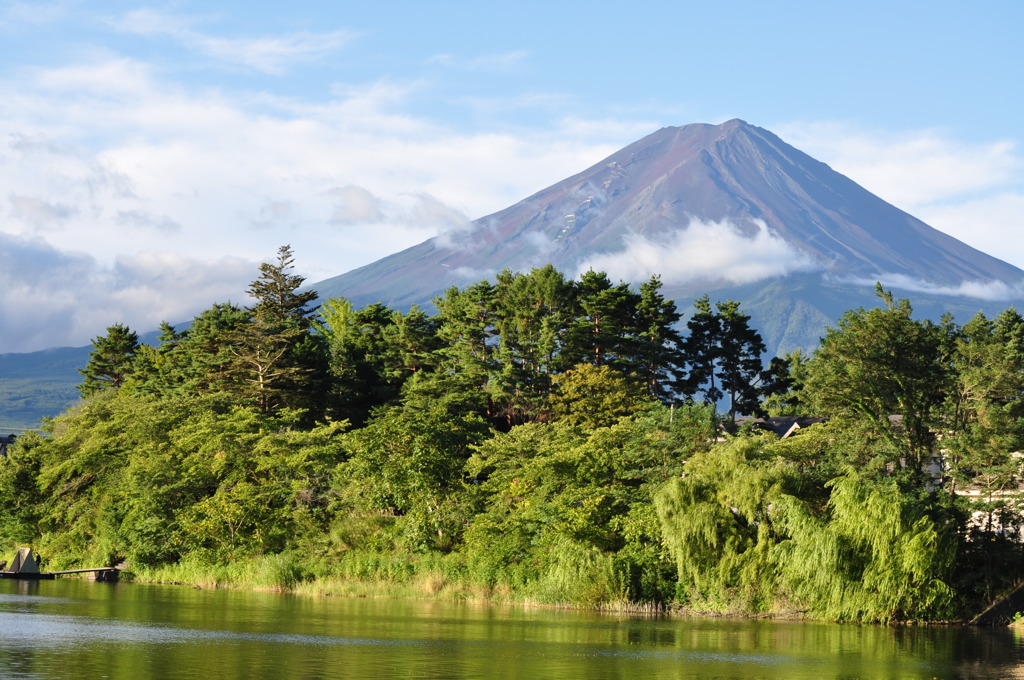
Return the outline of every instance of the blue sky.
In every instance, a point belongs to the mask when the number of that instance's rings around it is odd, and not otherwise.
[[[1024,62],[1024,4],[1016,2],[793,2],[471,3],[187,2],[44,2],[0,2],[0,257],[0,353],[86,343],[115,321],[146,331],[161,320],[182,321],[216,301],[244,301],[245,286],[282,243],[292,244],[300,271],[313,281],[347,271],[498,210],[582,169],[660,127],[740,118],[770,130],[908,212],[981,249],[1024,268],[1024,122],[1020,72]]]

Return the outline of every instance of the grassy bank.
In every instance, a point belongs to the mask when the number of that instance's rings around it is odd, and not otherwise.
[[[542,579],[516,587],[508,583],[485,583],[471,578],[460,561],[451,556],[418,555],[407,556],[360,553],[347,555],[345,559],[332,561],[300,560],[294,555],[284,553],[251,558],[224,565],[215,565],[189,561],[153,568],[129,569],[124,572],[123,580],[132,582],[191,586],[201,588],[227,588],[288,593],[313,597],[351,597],[428,599],[644,613],[663,613],[669,610],[662,604],[630,602],[603,588],[602,577],[584,584],[565,583],[564,574],[548,575]],[[570,586],[565,592],[575,597],[559,596],[558,586]],[[603,592],[609,597],[597,597]]]

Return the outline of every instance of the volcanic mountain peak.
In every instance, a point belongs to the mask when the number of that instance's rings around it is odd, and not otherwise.
[[[397,306],[426,302],[446,287],[474,282],[506,268],[523,271],[549,262],[572,277],[590,267],[606,271],[613,278],[638,281],[660,273],[668,292],[682,295],[812,271],[836,279],[898,281],[913,287],[956,291],[966,284],[1014,289],[1024,278],[1024,272],[953,239],[881,199],[819,161],[795,149],[770,132],[736,119],[718,125],[698,124],[660,129],[583,171],[498,212],[476,220],[469,231],[448,233],[343,275],[315,284],[322,296],[344,295],[357,304],[380,301]]]

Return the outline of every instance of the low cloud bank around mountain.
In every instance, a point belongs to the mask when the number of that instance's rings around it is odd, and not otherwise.
[[[863,285],[873,285],[877,282],[888,288],[906,291],[953,297],[967,297],[989,302],[1008,302],[1024,298],[1024,284],[1011,285],[1001,281],[966,281],[954,286],[944,286],[898,274],[884,273],[871,280],[862,278],[849,279],[851,283]]]
[[[581,261],[577,273],[592,269],[606,272],[614,280],[640,281],[649,277],[651,272],[659,272],[664,284],[682,284],[698,281],[719,282],[740,285],[783,275],[820,269],[811,259],[774,234],[763,222],[757,222],[757,231],[751,236],[744,235],[739,227],[729,222],[704,222],[693,220],[686,228],[675,233],[672,238],[653,241],[636,233],[626,236],[624,251],[592,256]]]

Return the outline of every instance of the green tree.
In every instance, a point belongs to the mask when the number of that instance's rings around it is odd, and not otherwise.
[[[503,271],[496,278],[494,324],[498,339],[497,369],[491,392],[507,427],[545,416],[552,385],[552,376],[557,372],[559,355],[564,345],[566,328],[575,313],[573,286],[551,264],[524,274]]]
[[[435,354],[436,370],[410,383],[407,398],[427,409],[439,404],[451,412],[476,412],[491,420],[500,420],[494,393],[496,377],[500,371],[498,334],[494,326],[495,291],[493,285],[485,280],[461,290],[453,286],[434,301],[437,308],[437,336],[441,344]]]
[[[695,311],[687,323],[688,333],[682,345],[683,355],[687,365],[688,371],[682,386],[684,393],[691,396],[702,395],[704,404],[716,404],[724,395],[721,389],[717,368],[721,355],[719,340],[721,333],[721,319],[712,309],[709,296],[705,295],[694,301]]]
[[[713,311],[708,295],[695,300],[695,312],[687,323],[688,334],[682,344],[682,351],[688,370],[686,378],[680,383],[685,394],[693,396],[701,395],[705,403],[715,404],[727,397],[729,418],[733,421],[738,414],[760,414],[763,410],[759,402],[764,396],[783,389],[781,367],[778,363],[766,370],[762,361],[765,347],[759,333],[749,325],[750,317],[739,310],[739,303],[734,301],[717,302]]]
[[[637,327],[635,311],[639,304],[640,296],[631,290],[626,283],[612,284],[605,273],[591,270],[581,275],[575,286],[579,312],[568,328],[566,343],[562,356],[562,366],[569,367],[585,362],[598,366],[607,364],[626,374],[636,373],[641,370],[637,360]]]
[[[940,443],[949,492],[955,493],[972,519],[967,525],[959,561],[964,565],[961,589],[987,601],[1019,575],[1024,549],[1015,538],[1023,528],[1024,499],[1019,491],[1021,465],[1018,453],[1024,445],[1024,358],[1020,350],[1020,332],[1024,322],[1015,310],[1009,309],[993,321],[979,313],[966,324],[950,333],[950,347],[952,375],[942,417],[943,437]]]
[[[299,290],[306,279],[294,272],[294,257],[290,246],[285,245],[278,248],[276,261],[271,263],[262,263],[259,267],[260,275],[247,289],[249,296],[255,299],[256,303],[251,309],[253,316],[281,322],[290,321],[303,329],[310,326],[310,316],[317,310],[313,304],[317,298],[317,293],[312,290]]]
[[[762,406],[770,416],[813,416],[803,395],[803,387],[807,377],[807,364],[809,360],[800,347],[782,357],[773,357],[768,370],[771,375],[770,383],[773,387],[762,402]]]
[[[476,414],[453,416],[438,407],[430,411],[393,407],[379,410],[366,426],[351,433],[345,440],[351,457],[336,470],[338,486],[348,510],[365,510],[400,517],[401,546],[414,551],[451,550],[459,538],[466,518],[461,496],[465,476],[464,467],[472,446],[482,442],[488,429]]]
[[[583,363],[557,376],[555,380],[555,390],[550,399],[552,415],[556,419],[584,427],[608,426],[619,419],[633,414],[643,409],[650,397],[645,387],[636,378],[630,379],[608,365],[598,366],[588,363]]]
[[[672,410],[654,402],[648,409],[605,425],[580,427],[564,419],[553,423],[527,423],[497,435],[477,446],[467,465],[480,511],[469,519],[463,551],[468,570],[487,586],[513,586],[520,592],[546,602],[591,605],[618,600],[667,602],[673,595],[673,566],[660,541],[660,531],[650,503],[653,491],[678,474],[683,461],[693,453],[705,449],[715,433],[710,412],[702,406],[688,406]],[[613,370],[585,364],[591,371]]]
[[[177,391],[187,393],[203,393],[232,392],[235,388],[236,377],[233,372],[234,356],[231,350],[234,338],[251,319],[248,311],[231,303],[216,303],[195,317],[181,339],[177,341],[178,348],[165,354],[168,363],[167,382]]]
[[[406,381],[433,368],[440,345],[435,321],[415,306],[407,313],[397,312],[378,302],[356,311],[344,298],[334,298],[325,302],[321,310],[322,321],[316,323],[316,331],[328,348],[331,383],[330,413],[333,417],[350,420],[356,427],[365,424],[372,411],[380,406],[398,403]]]
[[[728,399],[730,420],[734,420],[738,414],[753,414],[761,412],[760,401],[762,396],[773,389],[770,384],[774,375],[764,369],[763,356],[766,348],[758,332],[749,325],[750,316],[740,311],[738,302],[727,301],[717,304],[721,335],[718,343],[720,360],[719,368],[722,390]]]
[[[862,430],[866,438],[879,440],[883,445],[875,447],[874,468],[880,472],[896,467],[916,487],[930,479],[925,467],[933,462],[937,432],[940,426],[940,409],[949,387],[950,371],[943,349],[946,344],[944,330],[930,321],[913,319],[909,300],[896,300],[879,286],[877,291],[885,307],[848,311],[826,335],[808,366],[808,375],[803,391],[813,409],[820,414],[843,420]]]
[[[315,393],[314,367],[320,359],[316,343],[308,342],[308,331],[311,325],[310,316],[315,310],[309,306],[316,298],[316,291],[300,291],[304,278],[294,273],[293,257],[289,246],[281,246],[276,262],[260,264],[260,277],[250,285],[248,292],[256,301],[250,309],[250,321],[233,333],[229,350],[234,358],[233,371],[237,380],[236,389],[255,406],[266,413],[285,407],[310,407]]]
[[[664,538],[678,568],[678,598],[697,610],[725,612],[767,612],[787,608],[830,619],[879,622],[942,619],[952,616],[952,569],[956,552],[956,525],[937,509],[935,500],[924,495],[907,494],[891,479],[870,479],[849,470],[822,483],[801,473],[802,461],[789,458],[793,446],[767,437],[739,437],[689,459],[682,474],[670,480],[654,498]]]
[[[106,335],[96,337],[92,342],[93,347],[86,367],[78,370],[84,379],[78,389],[84,397],[103,389],[120,387],[132,373],[134,357],[139,347],[138,335],[125,325],[119,323],[108,327]]]
[[[668,401],[681,390],[684,374],[682,350],[683,338],[675,326],[681,317],[673,300],[666,300],[661,293],[662,284],[659,276],[652,276],[649,281],[641,285],[636,311],[637,317],[637,356],[640,367],[639,373],[650,395],[663,401]]]

